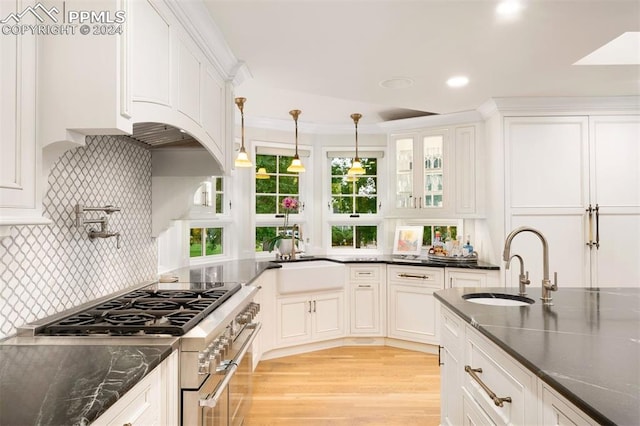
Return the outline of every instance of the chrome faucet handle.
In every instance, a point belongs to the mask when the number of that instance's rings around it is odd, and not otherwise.
[[[522,281],[525,285],[529,285],[530,284],[529,275],[529,271],[526,271],[526,275]]]

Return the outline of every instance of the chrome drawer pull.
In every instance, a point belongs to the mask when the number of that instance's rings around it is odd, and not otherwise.
[[[464,369],[482,388],[488,395],[492,399],[496,406],[503,407],[503,403],[506,402],[511,403],[512,401],[511,397],[506,397],[500,398],[478,377],[476,373],[482,373],[482,368],[478,368],[474,369],[469,365],[465,365]]]
[[[404,278],[417,278],[425,280],[430,279],[430,277],[426,275],[409,274],[405,273],[401,273],[397,276]]]

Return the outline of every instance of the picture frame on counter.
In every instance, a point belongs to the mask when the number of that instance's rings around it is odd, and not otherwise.
[[[394,255],[414,256],[418,256],[421,254],[423,233],[424,230],[422,226],[397,226],[395,232],[393,251]]]

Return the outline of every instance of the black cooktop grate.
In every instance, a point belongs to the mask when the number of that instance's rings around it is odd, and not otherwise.
[[[144,289],[134,291],[53,323],[40,330],[37,334],[54,335],[112,335],[117,336],[157,334],[182,335],[211,313],[242,287],[237,283],[229,284],[215,283],[215,287],[202,290],[170,290]]]

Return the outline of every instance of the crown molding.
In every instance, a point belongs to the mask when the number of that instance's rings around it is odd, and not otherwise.
[[[237,59],[231,50],[217,25],[211,17],[209,12],[202,1],[186,1],[164,0],[165,5],[169,8],[183,28],[201,50],[222,77],[227,80],[232,80],[235,86],[252,77],[247,66],[244,62]]]
[[[640,96],[629,96],[591,97],[528,97],[506,98],[493,98],[481,105],[478,109],[484,117],[497,111],[501,113],[540,114],[556,114],[560,113],[583,114],[603,113],[610,114],[640,114]]]

